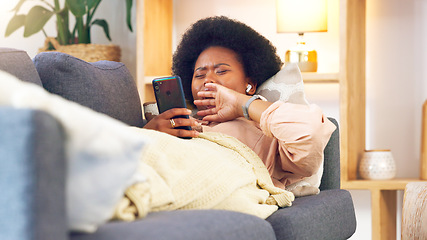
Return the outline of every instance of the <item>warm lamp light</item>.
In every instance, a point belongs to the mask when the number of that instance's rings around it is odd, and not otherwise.
[[[302,72],[317,72],[317,51],[308,48],[303,38],[304,33],[309,32],[327,32],[327,4],[326,0],[276,0],[277,20],[277,33],[298,33],[299,37],[297,44],[295,48],[287,51],[285,57],[285,63],[293,62],[297,63]]]

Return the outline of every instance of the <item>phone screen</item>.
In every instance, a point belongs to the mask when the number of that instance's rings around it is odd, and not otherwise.
[[[163,112],[173,108],[187,108],[184,94],[181,79],[179,76],[170,76],[168,77],[157,78],[152,81],[153,87],[159,112],[159,113],[163,113]],[[189,115],[180,115],[175,118],[189,118]],[[191,130],[191,127],[176,127],[182,129]]]

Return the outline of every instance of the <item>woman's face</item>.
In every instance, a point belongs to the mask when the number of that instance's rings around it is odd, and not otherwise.
[[[205,90],[205,83],[216,83],[224,86],[242,94],[246,94],[246,89],[248,84],[251,84],[253,89],[256,87],[250,83],[250,79],[245,74],[243,65],[238,59],[237,55],[234,51],[227,48],[214,46],[206,49],[200,54],[195,64],[194,72],[192,82],[192,95],[195,100],[202,99],[196,95],[200,91]]]

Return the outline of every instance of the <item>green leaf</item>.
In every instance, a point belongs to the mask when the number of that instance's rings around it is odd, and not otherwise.
[[[20,0],[13,10],[12,11],[18,12],[23,4],[26,0]]]
[[[29,12],[25,19],[25,22],[24,37],[28,37],[42,30],[46,23],[47,23],[54,13],[51,11],[43,7],[39,6],[34,6]]]
[[[77,32],[78,42],[81,43],[89,43],[91,42],[90,37],[89,26],[85,26],[83,19],[83,17],[76,17],[76,25],[75,25]]]
[[[86,0],[66,0],[68,7],[73,14],[74,15],[77,17],[81,17],[86,14],[87,10],[86,9]]]
[[[89,10],[93,8],[99,4],[101,0],[87,0],[88,11]]]
[[[62,45],[66,45],[70,44],[71,39],[70,38],[71,34],[69,31],[69,11],[67,6],[65,4],[65,7],[59,11],[56,15],[57,29],[57,38],[58,42]]]
[[[9,22],[6,29],[5,36],[6,37],[10,36],[11,34],[21,27],[23,27],[25,23],[25,20],[26,16],[24,15],[15,15]]]
[[[103,19],[97,19],[92,22],[92,25],[98,25],[102,27],[103,27],[104,32],[106,36],[109,40],[110,42],[111,40],[111,36],[110,38],[108,23]]]
[[[131,18],[131,11],[133,3],[133,0],[126,0],[126,6],[127,24],[130,31],[133,32]]]

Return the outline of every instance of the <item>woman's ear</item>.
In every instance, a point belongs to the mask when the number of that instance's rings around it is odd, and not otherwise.
[[[248,83],[246,90],[246,94],[249,95],[254,95],[256,91],[256,84],[250,83]]]

